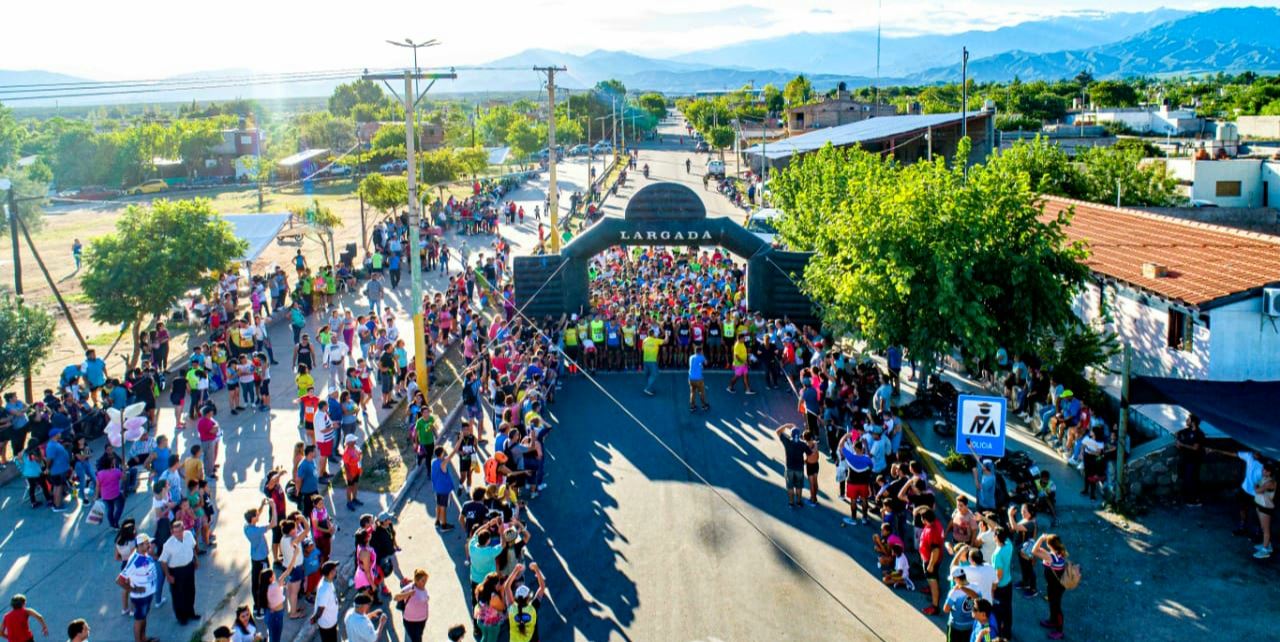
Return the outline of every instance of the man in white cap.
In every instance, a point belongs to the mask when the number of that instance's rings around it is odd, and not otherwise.
[[[141,532],[135,539],[135,551],[130,556],[116,579],[116,583],[129,591],[129,596],[133,611],[132,615],[134,622],[134,642],[148,642],[146,631],[146,622],[152,603],[152,596],[155,592],[158,575],[158,566],[151,554],[151,536]]]

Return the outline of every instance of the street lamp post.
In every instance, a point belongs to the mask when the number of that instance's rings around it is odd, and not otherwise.
[[[422,74],[417,71],[417,49],[435,46],[441,43],[433,39],[418,43],[406,38],[403,43],[389,40],[387,42],[396,46],[414,49],[414,69],[403,73],[407,163],[410,168],[407,178],[407,185],[409,213],[411,292],[411,300],[414,335],[415,363],[415,377],[425,398],[429,398],[428,390],[427,351],[422,301],[423,293],[420,250],[420,204],[417,192],[417,176],[418,168],[415,156],[415,118],[418,99],[417,80],[426,77],[434,80],[440,78],[456,78],[456,74]],[[400,74],[387,74],[365,78],[386,80],[399,78]]]

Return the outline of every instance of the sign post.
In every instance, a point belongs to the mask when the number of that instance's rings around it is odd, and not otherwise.
[[[956,451],[963,454],[972,453],[980,457],[1001,458],[1005,453],[1007,401],[1002,397],[959,395],[957,409]]]

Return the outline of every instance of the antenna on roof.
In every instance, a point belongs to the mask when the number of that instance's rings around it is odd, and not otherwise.
[[[874,94],[873,104],[879,104],[880,63],[881,39],[882,13],[882,0],[878,0],[877,23],[876,58],[875,79],[875,83],[873,88]]]

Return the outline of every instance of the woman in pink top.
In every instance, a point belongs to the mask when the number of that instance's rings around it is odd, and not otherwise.
[[[424,569],[415,569],[412,584],[393,597],[397,601],[404,602],[403,621],[405,637],[408,642],[422,642],[424,630],[429,614],[429,595],[425,587],[428,579],[428,574]]]
[[[118,468],[114,459],[107,458],[96,475],[97,486],[99,490],[99,497],[104,503],[106,507],[106,518],[111,528],[119,530],[121,517],[124,511],[125,501],[121,491],[122,471]]]

